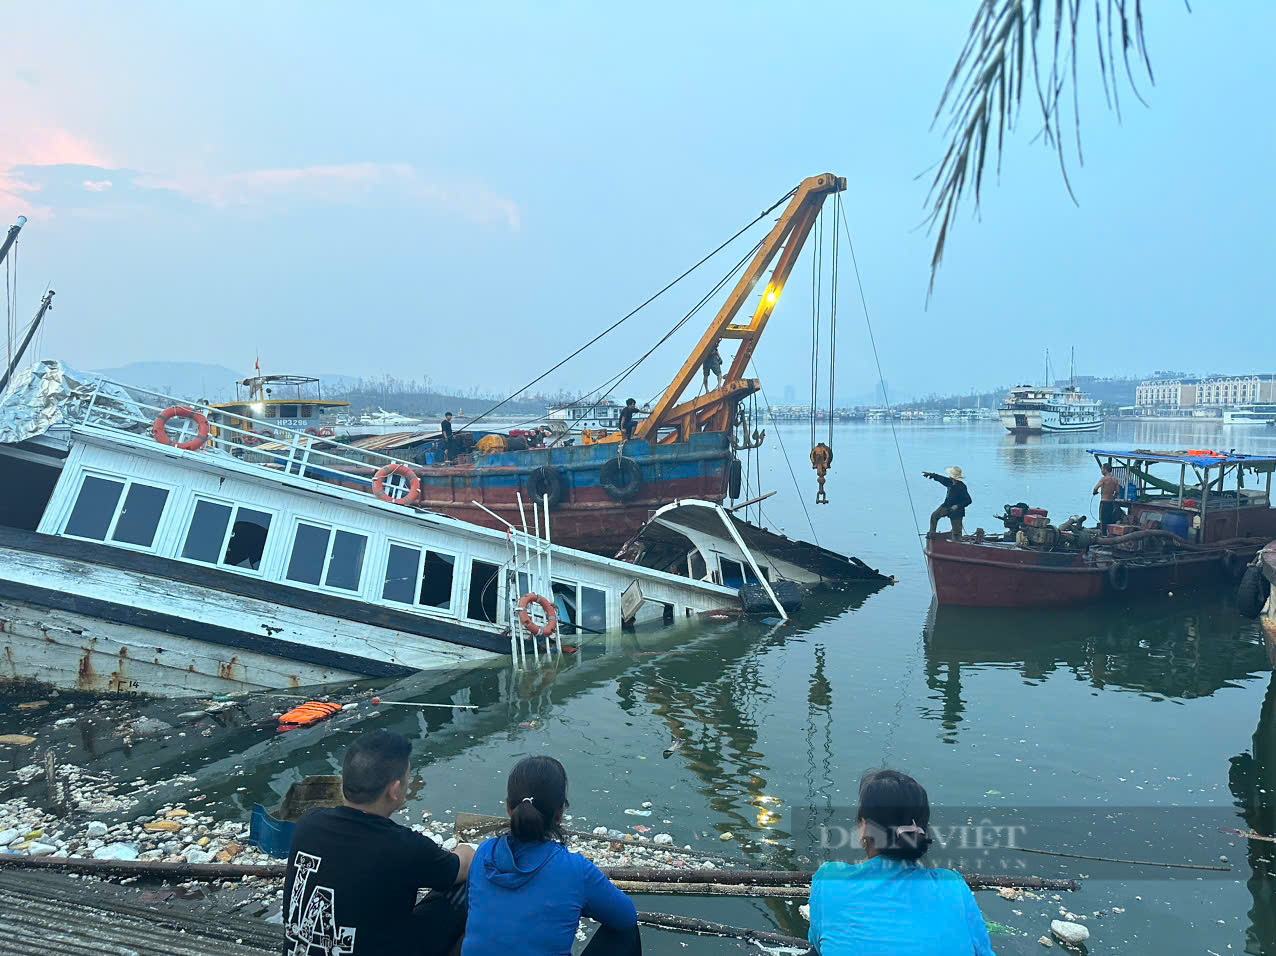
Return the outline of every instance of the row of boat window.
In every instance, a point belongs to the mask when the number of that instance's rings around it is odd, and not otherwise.
[[[170,494],[167,489],[127,479],[86,473],[62,534],[151,550]],[[260,570],[274,514],[245,505],[197,496],[179,555],[186,560],[255,572]],[[284,576],[287,581],[353,593],[361,590],[369,536],[303,518],[297,522]],[[380,599],[402,605],[451,610],[456,555],[392,541],[388,545]],[[552,586],[564,633],[574,633],[577,625],[587,631],[602,631],[606,623],[606,596],[603,590],[556,580]],[[475,559],[466,611],[470,619],[496,621],[498,567]],[[519,582],[527,590],[526,577]]]

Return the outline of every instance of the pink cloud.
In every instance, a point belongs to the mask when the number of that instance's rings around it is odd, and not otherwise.
[[[55,128],[26,127],[21,124],[0,124],[0,220],[7,222],[17,215],[34,212],[45,217],[52,211],[40,205],[32,195],[39,192],[39,187],[25,181],[13,172],[14,167],[26,165],[55,165],[68,164],[107,167],[112,165],[109,156],[95,145],[67,130]]]

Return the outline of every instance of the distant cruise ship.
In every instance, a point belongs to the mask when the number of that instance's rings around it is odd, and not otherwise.
[[[1100,403],[1086,397],[1077,386],[1064,387],[1019,385],[1013,388],[999,411],[1001,423],[1012,433],[1030,433],[1048,431],[1087,431],[1099,429],[1105,421]]]
[[[1237,406],[1233,409],[1226,409],[1223,414],[1223,423],[1227,425],[1265,425],[1276,424],[1276,404],[1246,404]]]

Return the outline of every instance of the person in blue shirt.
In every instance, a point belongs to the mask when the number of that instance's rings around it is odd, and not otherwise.
[[[868,860],[856,865],[839,862],[824,863],[814,875],[811,889],[809,941],[820,956],[993,956],[988,930],[972,893],[961,875],[953,870],[925,867],[919,862],[927,851],[930,810],[926,791],[910,776],[890,769],[868,772],[861,780],[856,821],[860,843]]]
[[[567,803],[567,775],[560,761],[547,756],[531,756],[520,761],[508,776],[506,805],[510,820],[510,833],[484,842],[476,851],[469,872],[469,906],[462,956],[570,956],[582,915],[602,924],[580,956],[641,956],[641,946],[635,906],[592,862],[566,848],[560,822]]]

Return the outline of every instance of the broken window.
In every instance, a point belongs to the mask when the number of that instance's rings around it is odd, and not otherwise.
[[[497,619],[497,608],[499,584],[499,567],[476,559],[472,561],[467,614],[470,619],[495,623]]]

